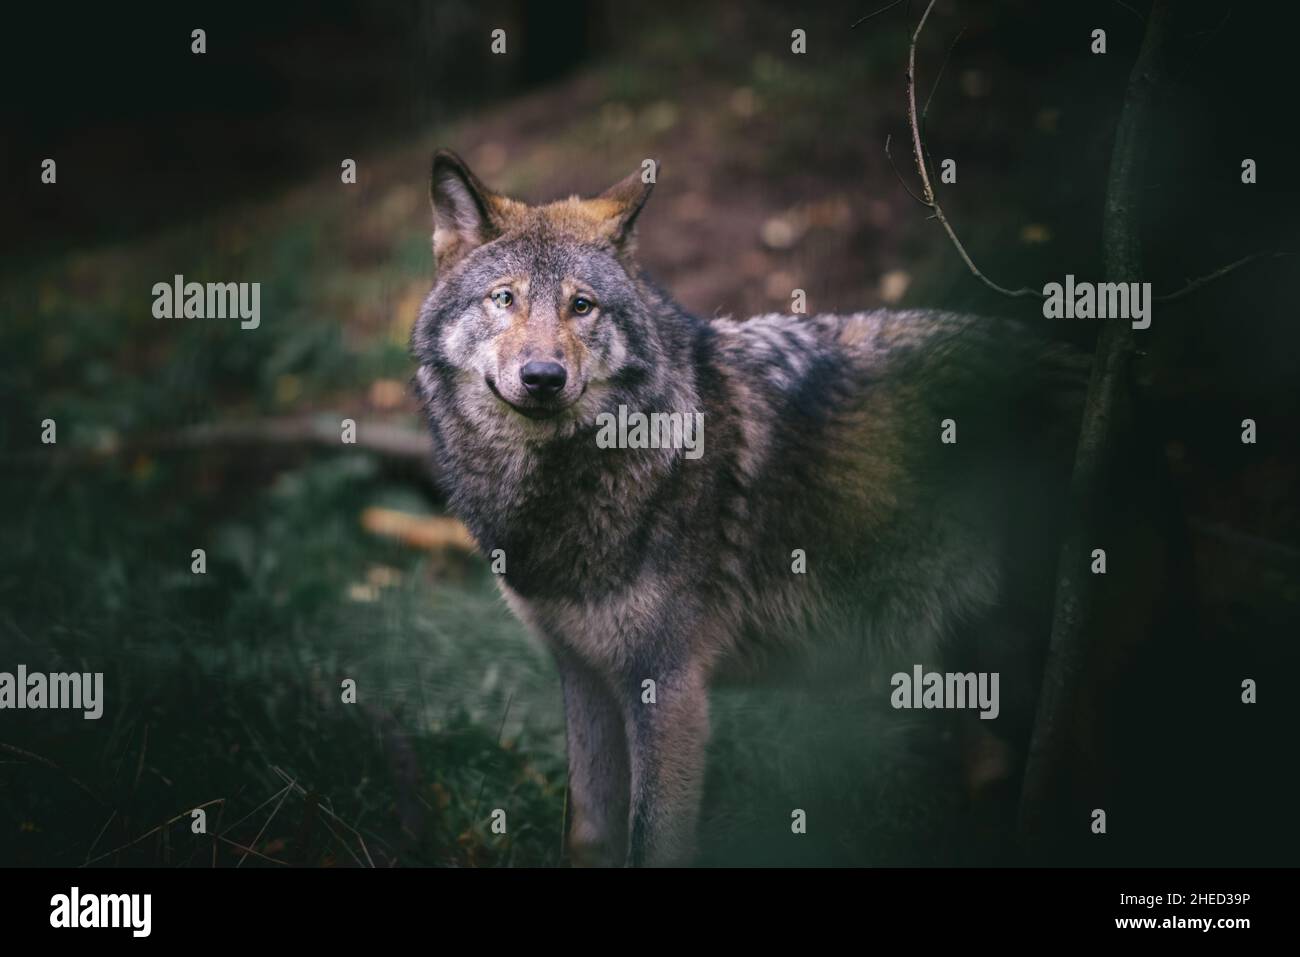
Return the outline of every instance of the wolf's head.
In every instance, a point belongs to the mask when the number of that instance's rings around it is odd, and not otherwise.
[[[660,348],[649,299],[653,296],[633,262],[633,227],[654,183],[639,170],[593,199],[571,198],[535,207],[490,191],[454,154],[442,150],[434,156],[431,181],[437,283],[424,305],[413,335],[413,351],[421,366],[416,380],[426,399],[453,400],[460,414],[487,429],[516,428],[541,435],[591,418],[615,396],[625,395],[656,376]]]

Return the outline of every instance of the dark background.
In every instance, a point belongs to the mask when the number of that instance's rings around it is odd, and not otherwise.
[[[903,69],[909,33],[924,4],[912,0],[851,27],[884,4],[345,3],[112,9],[51,4],[6,11],[0,60],[6,124],[0,170],[0,370],[4,548],[0,564],[0,670],[105,670],[111,711],[99,723],[60,713],[0,715],[0,863],[233,864],[255,844],[253,863],[557,863],[564,783],[556,689],[549,665],[497,603],[487,571],[463,552],[426,481],[389,455],[295,440],[173,446],[179,429],[211,423],[375,421],[417,430],[404,340],[430,276],[426,177],[433,148],[455,147],[489,183],[533,200],[602,189],[654,155],[664,172],[641,227],[643,258],[655,276],[700,315],[785,310],[797,285],[817,312],[897,304],[961,308],[1043,322],[1037,303],[999,298],[970,277],[936,224],[907,195],[882,150],[890,133],[899,173],[916,188],[906,133]],[[1294,688],[1300,534],[1296,308],[1290,292],[1300,200],[1295,171],[1293,34],[1282,4],[1179,2],[1170,75],[1150,130],[1140,211],[1148,276],[1160,294],[1248,253],[1281,251],[1155,313],[1138,379],[1194,554],[1196,631],[1164,638],[1141,678],[1150,693],[1114,766],[1130,784],[1109,843],[1087,859],[1110,863],[1295,863]],[[952,49],[926,123],[931,154],[959,160],[959,183],[939,188],[944,206],[981,269],[1007,287],[1100,274],[1102,205],[1113,130],[1143,27],[1145,5],[1099,2],[939,3],[919,45],[921,99]],[[706,860],[724,863],[988,863],[1008,860],[1008,806],[983,809],[954,788],[955,745],[942,723],[875,712],[858,697],[750,693],[721,699],[709,789]],[[179,272],[189,279],[262,281],[263,328],[153,321],[149,288]],[[212,800],[221,840],[197,838],[174,816]],[[375,506],[406,516],[405,543],[374,535],[363,518]],[[809,806],[828,827],[792,843],[788,808]],[[507,841],[486,831],[487,810],[505,805],[515,823]],[[1080,320],[1052,331],[1088,347],[1098,324]],[[338,705],[338,681],[357,677],[365,708]],[[1260,680],[1260,705],[1239,704],[1240,679]],[[43,418],[59,422],[57,452],[38,443]],[[193,547],[208,549],[209,574],[189,574]],[[341,158],[358,160],[358,184],[339,184]],[[1259,422],[1258,445],[1238,441],[1243,417]],[[489,54],[490,31],[507,30],[508,55]],[[58,185],[40,184],[40,161],[58,160]],[[808,31],[808,54],[789,53],[793,28]],[[1259,183],[1240,183],[1242,158],[1258,161]],[[1107,55],[1088,52],[1095,27],[1107,29]],[[190,54],[192,28],[207,30],[207,54]]]

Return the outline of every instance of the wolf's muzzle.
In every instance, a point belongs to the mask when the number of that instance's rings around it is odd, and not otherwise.
[[[526,390],[531,397],[541,400],[551,399],[562,390],[567,380],[567,372],[563,365],[553,362],[530,361],[520,369],[520,380]]]

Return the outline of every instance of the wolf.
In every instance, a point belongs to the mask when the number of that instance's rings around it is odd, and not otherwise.
[[[1022,596],[1043,594],[1055,555],[1052,516],[1058,512],[1087,364],[1014,322],[927,309],[701,319],[680,308],[638,266],[634,228],[657,178],[639,170],[599,195],[531,205],[490,190],[450,151],[433,156],[431,186],[436,283],[421,307],[412,335],[416,387],[432,434],[438,473],[451,511],[462,519],[485,554],[505,557],[499,586],[515,615],[551,649],[559,672],[566,723],[570,859],[579,865],[682,865],[693,860],[709,729],[709,690],[715,683],[845,673],[845,661],[872,675],[935,661],[952,647],[973,648],[979,661],[1024,661],[1022,633],[1045,634],[1042,608]],[[645,414],[702,415],[702,455],[674,446],[615,448],[597,442],[598,424],[622,408]]]

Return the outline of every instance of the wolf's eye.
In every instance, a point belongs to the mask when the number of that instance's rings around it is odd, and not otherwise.
[[[491,293],[490,299],[500,308],[507,308],[513,303],[513,295],[508,289],[499,289]]]
[[[573,300],[572,307],[574,313],[580,315],[587,315],[595,305],[590,300],[582,296],[578,296]]]

